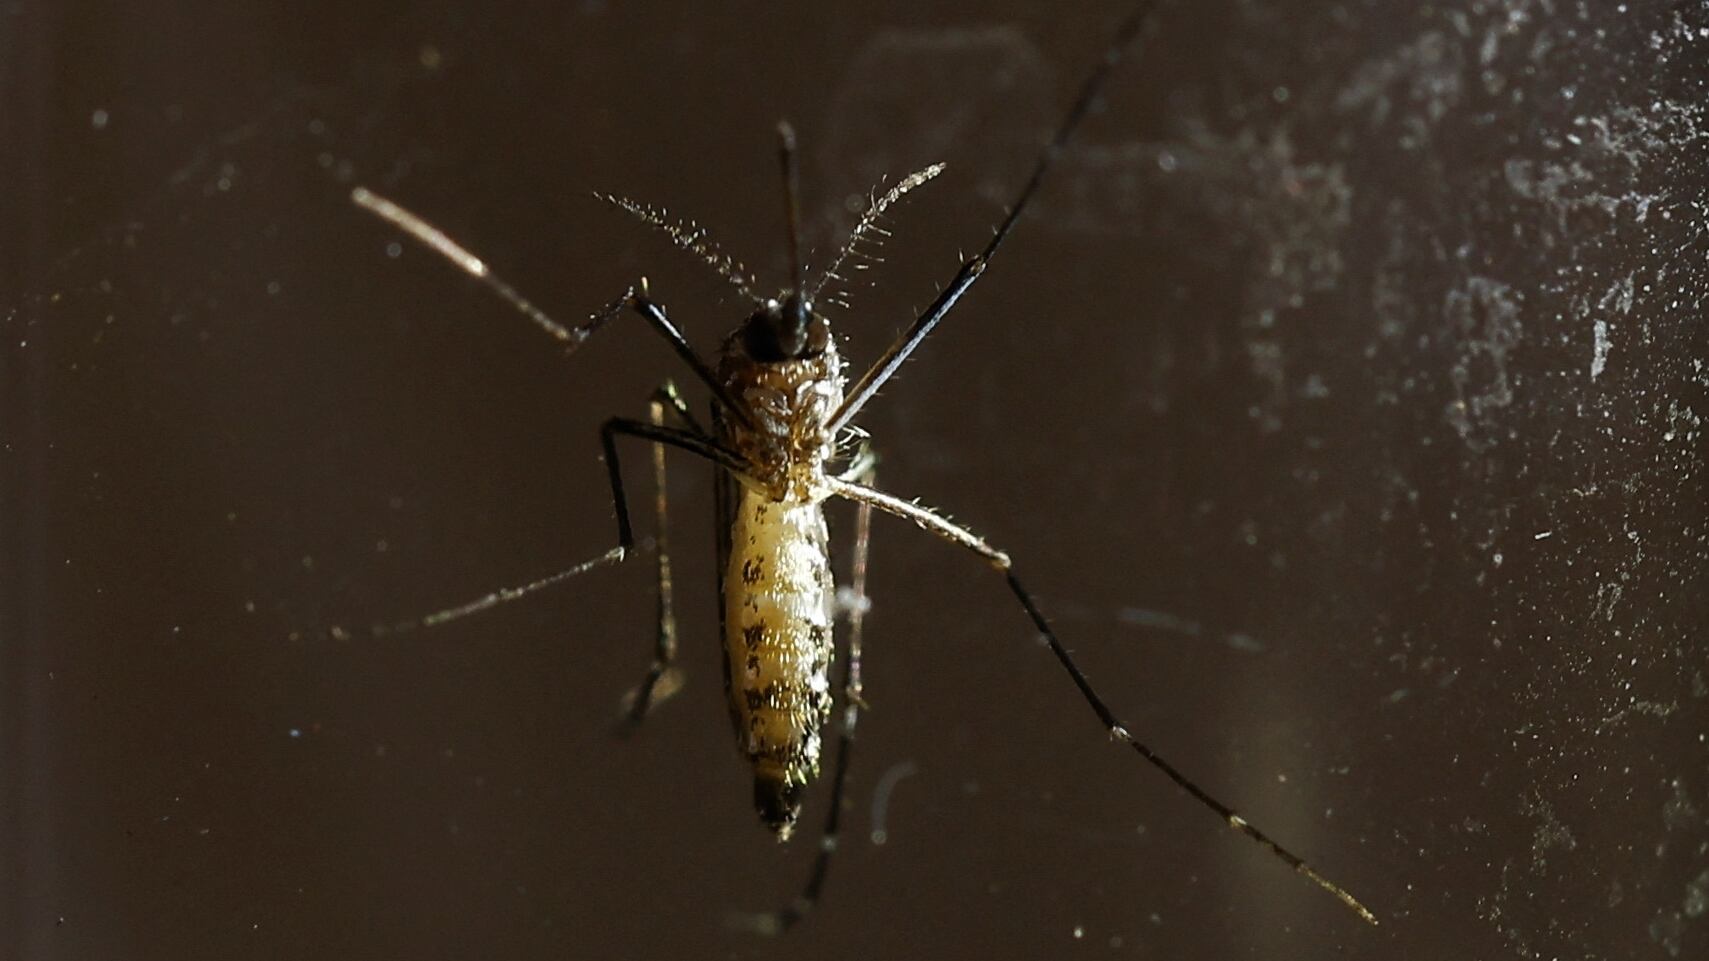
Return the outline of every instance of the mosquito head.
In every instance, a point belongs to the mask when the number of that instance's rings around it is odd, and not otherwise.
[[[764,363],[776,363],[814,358],[822,354],[830,342],[829,327],[824,317],[816,312],[804,294],[797,289],[760,303],[741,328],[740,339],[744,351],[752,360]]]

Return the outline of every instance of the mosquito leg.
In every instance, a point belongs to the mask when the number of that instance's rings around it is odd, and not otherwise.
[[[850,628],[848,673],[845,686],[845,693],[850,707],[864,709],[861,663],[864,618],[870,607],[870,599],[867,593],[867,578],[872,510],[870,504],[860,503],[858,507],[849,598],[839,600],[845,607]],[[861,475],[861,482],[870,486],[876,478],[876,460],[868,460]],[[854,728],[855,714],[846,714],[845,733],[852,742]]]
[[[714,499],[713,524],[713,540],[715,552],[712,592],[715,597],[717,614],[716,625],[720,640],[726,636],[727,621],[726,600],[722,580],[728,570],[732,546],[732,532],[736,508],[736,481],[730,472],[714,464],[712,483]],[[723,410],[715,399],[710,402],[709,421],[716,436],[723,436],[725,429]],[[720,658],[725,689],[729,690],[732,682],[728,658]],[[733,710],[730,716],[738,738],[742,735],[739,717]]]
[[[655,547],[657,582],[657,630],[653,660],[641,683],[623,698],[626,728],[639,724],[654,706],[670,697],[682,687],[682,673],[675,665],[678,648],[677,628],[674,613],[674,595],[668,538],[668,504],[665,453],[665,445],[656,442],[652,445],[656,524]],[[650,420],[654,427],[664,428],[667,412],[687,431],[704,436],[673,383],[668,381],[655,391],[649,402]]]
[[[1226,824],[1261,845],[1292,868],[1335,897],[1369,923],[1376,924],[1377,918],[1346,890],[1326,879],[1297,855],[1286,849],[1221,801],[1208,793],[1147,745],[1135,738],[1124,723],[1110,710],[1057,637],[1031,595],[1013,572],[1010,557],[967,529],[944,518],[929,509],[867,486],[834,478],[826,479],[838,495],[879,509],[911,521],[926,530],[969,549],[983,557],[1002,575],[1042,638],[1108,732],[1115,739],[1125,743],[1202,804],[1216,812]]]
[[[872,505],[864,501],[858,503],[850,582],[847,595],[838,599],[848,618],[849,634],[843,677],[844,700],[842,720],[833,768],[830,802],[818,852],[803,889],[788,905],[771,913],[732,916],[731,925],[763,934],[774,935],[786,931],[812,911],[819,900],[832,858],[839,846],[841,813],[844,806],[850,757],[860,712],[866,707],[862,694],[861,661],[864,617],[870,606],[866,588]],[[857,461],[863,465],[860,476],[863,483],[870,485],[874,477],[876,460],[864,449]]]
[[[635,310],[668,342],[683,361],[710,390],[713,396],[743,425],[753,429],[756,425],[746,406],[737,402],[711,367],[699,355],[665,313],[663,305],[652,299],[647,279],[643,277],[637,285],[607,307],[603,314],[594,316],[596,321],[602,316],[608,317],[627,307]]]
[[[612,418],[601,427],[618,528],[618,545],[595,557],[566,569],[522,584],[498,589],[467,602],[417,618],[371,625],[367,633],[373,637],[382,637],[435,627],[479,613],[557,585],[597,567],[620,563],[635,547],[614,439],[620,435],[629,435],[684,449],[736,471],[741,471],[741,463],[734,453],[695,433],[622,418]],[[335,624],[326,631],[334,639],[348,639],[351,631]]]
[[[842,479],[871,486],[878,458],[870,442],[863,439],[849,462],[847,469],[838,475]]]
[[[700,424],[693,415],[673,381],[667,379],[654,393],[651,400],[667,406],[677,422],[675,426],[684,428],[704,438],[713,437]]]
[[[630,307],[643,316],[654,330],[667,340],[681,359],[746,426],[754,426],[745,407],[736,404],[710,366],[700,357],[665,313],[663,306],[651,299],[646,278],[580,325],[568,326],[552,318],[488,268],[487,264],[431,223],[398,204],[359,185],[352,190],[352,202],[398,228],[487,287],[572,352],[625,309]]]
[[[1097,97],[1124,52],[1146,24],[1157,5],[1156,0],[1143,0],[1119,25],[1103,57],[1083,81],[1072,107],[1036,160],[1033,170],[983,251],[967,259],[938,297],[860,378],[846,393],[843,403],[826,424],[832,433],[847,426],[985,271],[1083,120],[1090,114]]]
[[[598,567],[620,563],[633,545],[622,544],[595,557],[571,567],[526,583],[498,589],[473,600],[423,616],[389,623],[374,623],[367,630],[369,637],[380,638],[435,627],[496,607],[557,585]],[[348,640],[352,631],[338,625],[327,628],[327,634],[335,640]]]
[[[700,432],[690,416],[687,429],[664,426],[662,422],[666,409],[686,417],[686,406],[669,382],[653,394],[649,423],[614,417],[604,423],[601,432],[622,550],[633,547],[634,539],[616,446],[618,436],[631,436],[653,441],[656,491],[659,605],[658,630],[654,661],[628,708],[629,722],[639,722],[654,701],[670,695],[679,682],[670,676],[676,650],[673,590],[667,546],[667,501],[664,465],[664,445],[675,446],[697,454],[724,469],[741,473],[744,468],[738,456]]]
[[[719,638],[725,637],[725,604],[722,579],[729,566],[729,559],[732,548],[732,528],[736,507],[734,481],[729,472],[715,465],[713,471],[714,510],[713,515],[715,557],[713,591],[717,598]],[[722,412],[715,399],[710,405],[710,420],[713,430],[721,437],[725,428]]]

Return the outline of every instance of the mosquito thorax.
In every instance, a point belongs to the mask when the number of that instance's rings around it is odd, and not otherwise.
[[[727,416],[720,425],[720,440],[746,462],[745,482],[765,492],[775,502],[813,503],[831,496],[823,481],[823,464],[835,455],[835,438],[823,428],[843,401],[842,362],[826,319],[815,312],[807,298],[786,292],[778,298],[760,302],[747,320],[727,337],[716,374],[729,396],[746,407],[749,425]]]
[[[769,299],[759,304],[740,329],[739,338],[743,349],[749,359],[767,364],[810,359],[821,355],[830,341],[829,327],[824,317],[813,310],[811,302],[799,292],[790,291],[777,298]]]

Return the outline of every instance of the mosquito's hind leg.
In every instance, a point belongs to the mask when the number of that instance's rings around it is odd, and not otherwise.
[[[847,593],[839,592],[838,603],[848,620],[849,634],[842,683],[844,695],[843,715],[833,767],[830,801],[818,851],[804,887],[790,903],[772,912],[733,915],[729,920],[731,926],[766,935],[782,934],[812,911],[819,900],[833,855],[839,846],[841,812],[844,805],[850,757],[860,711],[866,707],[862,693],[861,661],[864,617],[870,606],[866,589],[872,506],[864,502],[858,504],[850,581]],[[863,483],[872,483],[876,459],[864,448],[854,467]]]
[[[678,645],[668,533],[668,502],[664,443],[655,442],[652,446],[652,457],[655,498],[656,532],[654,537],[657,580],[657,629],[653,659],[642,681],[623,697],[622,707],[627,729],[639,724],[651,709],[677,692],[683,684],[683,676],[676,664]],[[672,382],[668,381],[655,390],[649,401],[650,422],[656,427],[663,428],[668,414],[678,428],[705,436]]]
[[[1111,736],[1127,745],[1200,802],[1217,813],[1228,826],[1260,844],[1296,871],[1335,897],[1369,923],[1376,924],[1377,918],[1347,891],[1332,882],[1186,776],[1147,745],[1135,738],[1124,723],[1114,715],[1057,637],[1031,595],[1014,574],[1010,556],[963,527],[919,505],[865,485],[836,478],[826,478],[838,495],[910,520],[921,528],[978,553],[1002,574],[1041,637]]]

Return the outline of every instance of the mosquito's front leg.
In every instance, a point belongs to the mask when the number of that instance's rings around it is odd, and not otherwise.
[[[710,366],[702,359],[667,315],[662,304],[652,299],[646,278],[582,323],[571,327],[552,318],[491,270],[487,263],[423,218],[387,198],[358,185],[350,195],[355,204],[401,230],[470,275],[572,351],[626,309],[635,309],[668,344],[744,426],[754,426],[746,407],[733,401]]]
[[[1010,556],[963,527],[944,518],[929,509],[878,490],[870,486],[836,478],[826,478],[836,494],[910,520],[922,528],[979,554],[1001,573],[1045,642],[1111,736],[1125,743],[1192,796],[1218,814],[1226,824],[1262,846],[1374,925],[1377,918],[1347,891],[1322,876],[1305,861],[1270,838],[1227,805],[1208,793],[1147,745],[1135,738],[1125,724],[1110,710],[1057,637],[1031,595],[1015,575]]]

